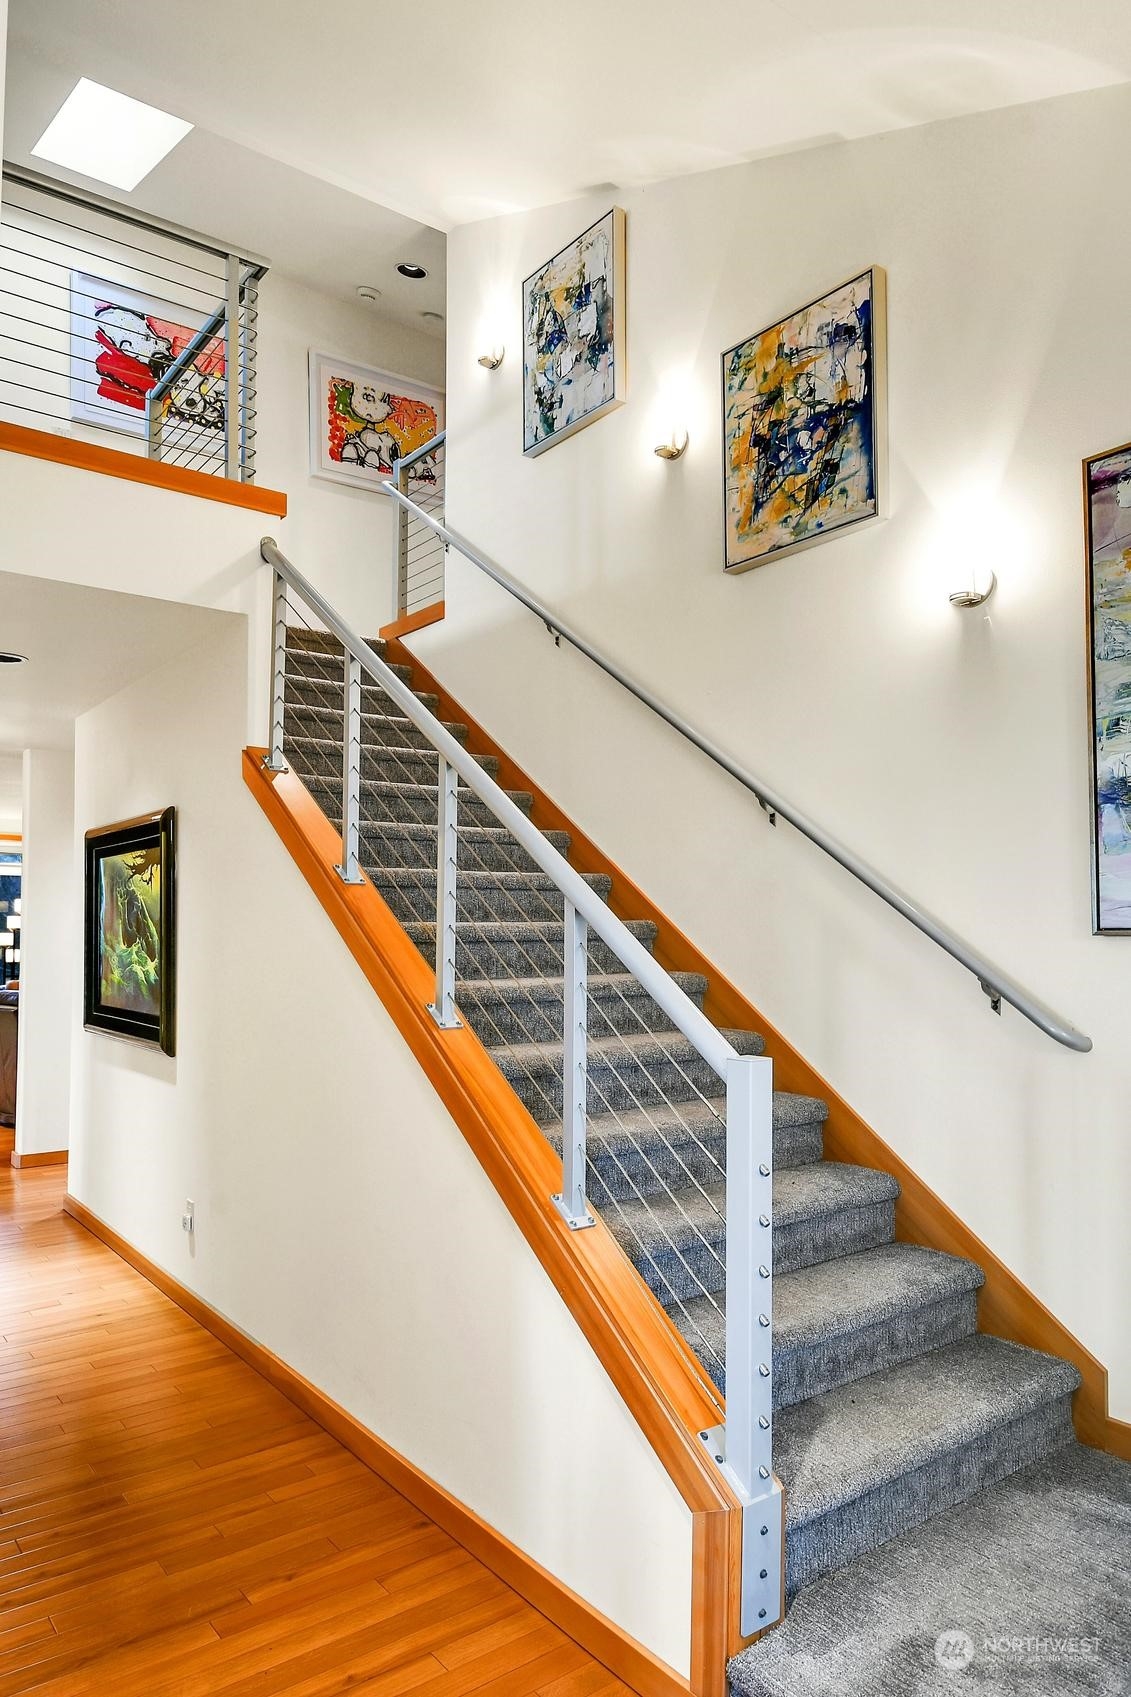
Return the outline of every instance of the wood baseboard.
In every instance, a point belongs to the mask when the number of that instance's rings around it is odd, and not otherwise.
[[[77,439],[13,424],[0,423],[0,449],[201,498],[280,518],[287,514],[287,496],[281,492],[176,466]]]
[[[402,617],[381,628],[379,635],[386,640],[400,637],[442,621],[445,615],[445,602],[441,600],[427,607]]]
[[[132,1245],[70,1193],[64,1201],[65,1211],[260,1375],[545,1616],[645,1697],[688,1697],[690,1687],[674,1671],[385,1442],[274,1353],[248,1335]]]
[[[69,1157],[69,1150],[21,1153],[13,1148],[10,1159],[12,1168],[22,1169],[63,1164],[67,1164]]]
[[[986,1279],[979,1298],[979,1326],[986,1332],[1069,1360],[1081,1373],[1082,1383],[1074,1402],[1074,1422],[1080,1441],[1131,1461],[1131,1425],[1109,1415],[1107,1369],[867,1124],[766,1017],[700,950],[484,730],[409,648],[396,638],[389,643],[388,660],[414,667],[414,688],[439,695],[441,719],[469,725],[468,752],[497,757],[502,787],[533,792],[532,820],[541,830],[565,830],[571,837],[570,863],[583,873],[604,873],[612,878],[610,905],[618,917],[650,920],[658,927],[654,954],[666,968],[705,974],[710,982],[704,1010],[721,1027],[757,1029],[765,1039],[765,1052],[773,1061],[776,1088],[819,1097],[829,1102],[825,1147],[828,1158],[887,1171],[898,1180],[902,1192],[896,1206],[896,1238],[974,1260],[982,1267]]]

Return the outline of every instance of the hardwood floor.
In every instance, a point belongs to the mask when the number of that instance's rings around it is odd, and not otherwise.
[[[0,1697],[33,1690],[41,1697],[273,1697],[390,1697],[409,1690],[421,1697],[490,1693],[505,1697],[615,1697],[630,1690],[62,1211],[66,1168],[0,1168]]]

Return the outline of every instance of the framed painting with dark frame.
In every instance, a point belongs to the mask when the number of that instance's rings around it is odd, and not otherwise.
[[[1099,935],[1131,935],[1131,447],[1129,443],[1084,460],[1083,468],[1087,590],[1089,709],[1091,728],[1092,807],[1091,812],[1093,933]]]
[[[175,809],[170,807],[161,812],[88,831],[85,838],[84,967],[84,1027],[158,1046],[171,1057],[175,1052]]]

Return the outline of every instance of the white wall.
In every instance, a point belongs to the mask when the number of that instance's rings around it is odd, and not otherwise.
[[[242,781],[239,760],[246,708],[244,634],[234,627],[80,718],[76,727],[76,841],[90,823],[178,806],[178,1054],[173,1058],[74,1026],[70,1189],[136,1247],[313,1380],[371,1428],[679,1670],[689,1667],[690,1517],[465,1143]],[[179,1229],[184,1199],[196,1202],[195,1242]]]
[[[71,1028],[81,967],[81,882],[76,870],[74,795],[75,766],[71,750],[31,748],[23,754],[23,858],[17,1108],[15,1146],[20,1154],[64,1150],[69,1144]]]
[[[1131,941],[1090,935],[1089,796],[1080,459],[1131,436],[1131,320],[1125,307],[1131,236],[1110,171],[1131,127],[1131,89],[1121,88],[929,126],[681,180],[616,197],[628,208],[629,405],[530,462],[521,458],[520,280],[608,205],[610,195],[462,228],[449,239],[448,519],[681,712],[1095,1039],[1087,1058],[1059,1049],[1009,1010],[997,1021],[973,981],[787,828],[769,830],[752,799],[472,571],[450,563],[446,623],[411,639],[449,688],[752,997],[838,1089],[1111,1369],[1113,1411],[1131,1418],[1131,1343],[1124,1300],[1131,1283],[1128,1003]],[[884,523],[730,580],[722,572],[719,352],[873,262],[888,268],[892,516]],[[946,601],[952,572],[979,551],[996,567],[1001,587],[984,612],[958,613]],[[685,460],[666,466],[651,454],[676,413],[692,434]],[[475,356],[497,338],[508,348],[497,375],[479,369]]]
[[[372,635],[393,617],[393,504],[386,496],[309,475],[308,351],[311,347],[443,388],[445,343],[379,316],[371,308],[353,306],[308,289],[274,271],[264,280],[260,295],[257,388],[257,481],[288,492],[288,519],[275,533],[292,561],[319,586],[359,633]]]

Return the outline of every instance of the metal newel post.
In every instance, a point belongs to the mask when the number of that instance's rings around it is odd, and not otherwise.
[[[728,1065],[726,1080],[726,1464],[744,1499],[740,1629],[746,1634],[762,1630],[779,1618],[781,1607],[782,1504],[780,1487],[772,1472],[773,1363],[772,1358],[772,1173],[773,1101],[772,1062],[761,1057],[736,1055]]]
[[[567,898],[564,909],[563,1121],[562,1127],[563,1187],[552,1199],[573,1231],[595,1224],[586,1203],[587,1129],[587,983],[588,962],[587,943],[588,924]]]
[[[345,657],[344,690],[342,826],[342,861],[335,869],[344,883],[359,884],[364,881],[358,862],[360,817],[362,679],[360,662],[347,650]]]
[[[458,774],[441,754],[439,758],[436,956],[436,996],[429,1009],[438,1025],[446,1030],[462,1025],[455,1011],[455,976],[457,877],[457,796]]]
[[[228,254],[226,261],[226,307],[224,325],[225,389],[225,476],[239,481],[241,475],[240,376],[242,367],[240,340],[240,277],[241,263],[238,255]]]
[[[284,696],[287,630],[287,585],[280,572],[273,571],[273,586],[270,725],[270,738],[269,749],[264,764],[267,769],[278,772],[287,770],[283,749],[284,729]]]
[[[395,502],[396,516],[394,528],[393,571],[394,619],[400,619],[407,612],[408,586],[407,576],[408,568],[408,525],[409,515],[399,502]],[[392,478],[394,488],[403,492],[403,465],[398,460],[394,466]]]

